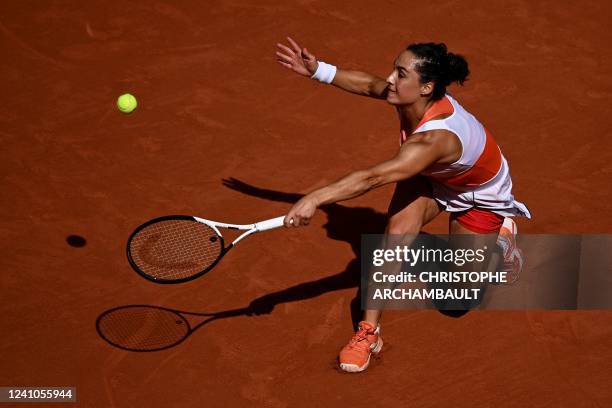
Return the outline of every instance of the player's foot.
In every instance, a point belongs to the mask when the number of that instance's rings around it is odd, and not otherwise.
[[[500,230],[497,241],[497,245],[502,249],[503,257],[503,269],[506,273],[507,281],[506,283],[512,283],[517,280],[523,267],[524,260],[522,250],[518,248],[516,243],[517,227],[515,222],[510,218],[506,217]]]
[[[371,354],[380,352],[383,345],[383,341],[380,335],[380,325],[375,327],[366,321],[359,322],[359,328],[347,345],[343,347],[339,354],[339,365],[341,369],[347,372],[361,372],[368,368],[370,361]]]

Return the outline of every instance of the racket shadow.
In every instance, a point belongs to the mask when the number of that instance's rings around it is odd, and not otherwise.
[[[126,351],[137,352],[151,352],[160,351],[175,347],[182,343],[192,334],[206,324],[216,320],[249,314],[249,308],[234,309],[213,313],[199,313],[183,311],[152,305],[136,304],[134,305],[124,305],[109,309],[100,314],[96,320],[96,331],[103,340],[112,346]]]

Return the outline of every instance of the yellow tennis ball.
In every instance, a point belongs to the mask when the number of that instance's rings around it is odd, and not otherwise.
[[[135,110],[138,104],[136,98],[132,95],[128,93],[121,95],[117,100],[117,106],[120,111],[124,113],[130,113]]]

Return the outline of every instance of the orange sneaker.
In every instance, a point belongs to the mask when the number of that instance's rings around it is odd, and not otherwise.
[[[524,261],[523,253],[521,249],[517,247],[516,241],[516,237],[518,230],[515,222],[510,218],[506,217],[500,230],[498,235],[497,244],[502,250],[503,256],[503,271],[507,272],[507,283],[512,283],[517,280],[523,267]]]
[[[375,328],[373,325],[365,321],[359,322],[359,328],[347,345],[343,347],[339,354],[339,365],[342,370],[348,372],[361,372],[368,368],[370,361],[371,354],[380,352],[383,345],[383,341],[380,335],[380,324]]]

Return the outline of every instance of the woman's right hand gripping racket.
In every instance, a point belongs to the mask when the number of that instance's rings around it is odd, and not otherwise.
[[[226,253],[240,241],[249,235],[261,231],[269,230],[283,226],[284,216],[279,217],[247,225],[228,224],[190,216],[173,215],[153,219],[137,227],[128,239],[127,248],[127,255],[129,262],[133,269],[146,279],[158,283],[178,283],[192,280],[203,275],[212,269]],[[226,247],[220,228],[246,230]]]

